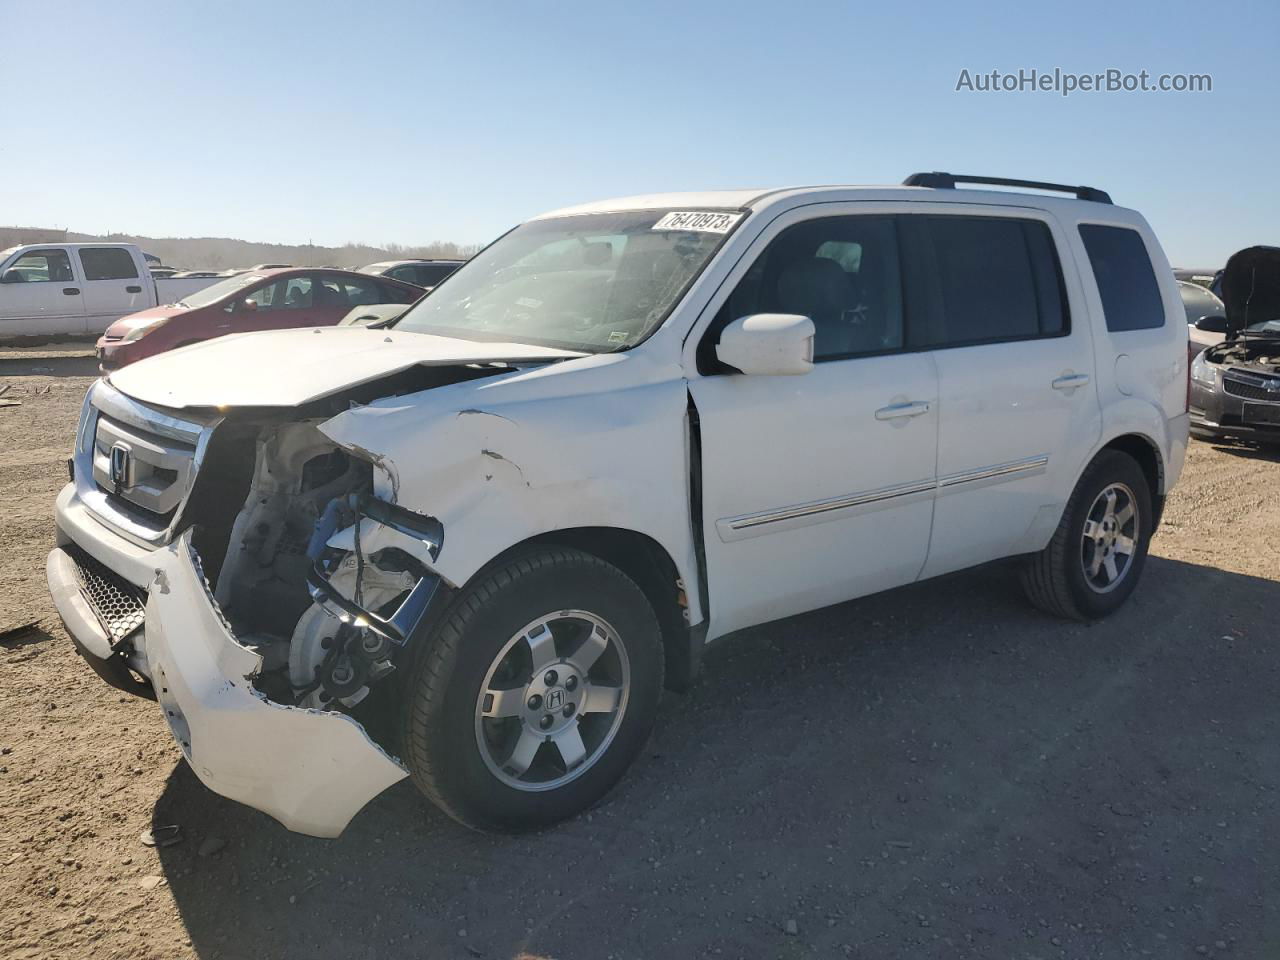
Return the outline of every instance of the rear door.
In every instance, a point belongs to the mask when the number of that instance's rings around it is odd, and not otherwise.
[[[81,334],[85,332],[85,321],[82,285],[76,278],[71,258],[65,249],[50,247],[30,250],[13,257],[0,271],[0,336],[17,336],[67,334]]]
[[[96,246],[79,248],[78,256],[84,282],[83,289],[87,333],[99,333],[117,319],[153,306],[153,297],[145,290],[150,278],[142,276],[133,253],[126,247]]]
[[[934,356],[939,380],[938,484],[929,557],[922,576],[929,577],[1040,547],[1050,534],[1101,430],[1101,414],[1093,372],[1092,331],[1075,274],[1062,268],[1059,251],[1071,248],[1056,219],[1028,208],[964,206],[947,212],[902,217],[909,262],[915,267],[911,346]]]

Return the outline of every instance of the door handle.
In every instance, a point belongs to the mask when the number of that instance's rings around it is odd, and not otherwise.
[[[135,285],[130,285],[126,287],[126,292],[132,293],[134,294],[142,292],[142,287]]]
[[[80,294],[80,289],[73,287],[63,288],[63,294],[69,296],[74,296]]]
[[[880,420],[887,420],[906,417],[911,418],[927,413],[930,408],[930,403],[925,401],[908,401],[888,405],[875,411],[875,419]]]
[[[1074,373],[1057,377],[1050,383],[1053,389],[1061,391],[1070,391],[1088,384],[1090,378],[1088,374],[1078,374]]]

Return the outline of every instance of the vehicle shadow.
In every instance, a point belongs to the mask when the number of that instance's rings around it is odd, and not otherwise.
[[[14,625],[7,624],[5,620],[0,619],[0,649],[11,651],[19,650],[25,647],[46,642],[53,639],[38,620]]]
[[[711,647],[701,682],[686,696],[669,696],[646,754],[612,794],[589,814],[535,835],[491,836],[468,832],[437,812],[405,781],[372,802],[337,841],[291,835],[268,817],[209,793],[184,764],[175,769],[155,810],[155,824],[181,824],[187,842],[160,850],[163,868],[195,950],[201,958],[324,957],[511,957],[888,956],[1134,955],[1139,949],[1223,943],[1241,955],[1262,955],[1280,928],[1262,906],[1280,875],[1280,848],[1267,840],[1280,825],[1280,719],[1272,706],[1280,689],[1273,642],[1280,583],[1152,556],[1139,591],[1116,616],[1097,624],[1064,623],[1039,615],[1023,602],[1007,566],[982,569],[757,628]]]
[[[50,376],[59,377],[74,377],[95,376],[99,375],[99,363],[96,355],[81,352],[62,355],[50,354],[28,357],[17,355],[11,352],[7,355],[0,357],[0,377]]]
[[[1272,462],[1280,462],[1280,444],[1251,444],[1247,442],[1230,443],[1218,441],[1212,441],[1214,450],[1220,452],[1247,459],[1254,459]]]

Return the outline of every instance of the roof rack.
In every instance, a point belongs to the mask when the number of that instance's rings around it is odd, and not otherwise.
[[[939,189],[955,189],[958,183],[993,185],[1061,192],[1074,194],[1078,199],[1108,204],[1112,203],[1111,197],[1104,191],[1089,186],[1073,185],[1018,179],[961,175],[936,171],[913,173],[903,181],[903,185],[927,187]]]

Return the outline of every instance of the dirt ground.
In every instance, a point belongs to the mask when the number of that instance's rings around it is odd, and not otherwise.
[[[207,792],[181,760],[154,705],[106,688],[74,654],[45,595],[43,560],[53,538],[51,511],[88,379],[85,359],[63,356],[42,365],[0,356],[0,382],[21,405],[0,408],[0,630],[36,621],[0,646],[0,956],[7,958],[407,958],[964,957],[985,958],[1280,957],[1280,657],[1280,460],[1254,451],[1194,443],[1139,590],[1118,616],[1093,626],[1054,622],[1027,607],[1008,569],[997,567],[920,585],[755,630],[709,650],[704,678],[689,695],[667,697],[650,749],[616,791],[594,811],[542,834],[513,838],[471,834],[444,818],[403,782],[373,802],[336,842],[291,835],[265,816]],[[144,830],[177,824],[182,841],[157,850],[139,842]]]

